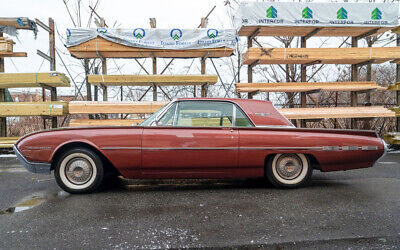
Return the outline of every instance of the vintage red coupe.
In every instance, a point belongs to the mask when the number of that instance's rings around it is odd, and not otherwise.
[[[274,186],[289,188],[304,186],[310,179],[314,168],[324,172],[371,167],[386,152],[387,146],[374,131],[334,130],[296,128],[275,109],[271,102],[258,100],[211,98],[173,100],[138,126],[131,126],[63,128],[35,132],[20,139],[14,146],[14,150],[21,163],[30,171],[35,173],[50,174],[53,170],[57,182],[61,188],[70,193],[79,193],[92,192],[100,187],[106,173],[112,172],[127,178],[139,179],[150,178],[156,179],[165,178],[247,178],[266,177]]]

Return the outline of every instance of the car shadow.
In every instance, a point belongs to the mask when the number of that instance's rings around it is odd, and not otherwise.
[[[116,192],[125,191],[129,192],[142,191],[179,191],[202,190],[238,189],[277,189],[264,178],[250,179],[175,179],[160,179],[142,180],[117,178],[108,182],[103,190],[104,191],[118,191]],[[312,179],[303,189],[309,189],[325,187],[335,187],[345,186],[349,185],[338,180],[337,181],[330,179],[323,180],[319,178],[315,180]]]

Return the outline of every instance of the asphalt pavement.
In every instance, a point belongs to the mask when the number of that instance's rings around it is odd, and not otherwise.
[[[87,195],[70,195],[62,191],[57,185],[53,176],[31,174],[27,172],[11,157],[0,157],[0,249],[136,249],[193,248],[276,249],[400,249],[400,152],[388,155],[372,168],[342,172],[322,173],[315,170],[311,182],[307,187],[293,190],[282,190],[271,187],[262,180],[241,180],[225,181],[221,180],[183,181],[174,180],[160,181],[121,181],[101,192]]]

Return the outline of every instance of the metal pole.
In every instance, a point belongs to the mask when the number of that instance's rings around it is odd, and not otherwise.
[[[6,117],[0,117],[0,136],[2,137],[6,137],[7,135],[7,128]],[[0,88],[0,102],[6,102],[6,92],[7,90],[2,88],[1,90]],[[0,56],[0,72],[4,72],[5,70],[4,59],[6,58],[1,58]],[[3,32],[0,31],[0,37],[3,37]]]
[[[302,64],[301,67],[301,82],[306,82],[307,80],[307,74],[306,65]],[[306,108],[307,106],[307,96],[305,92],[301,92],[300,94],[301,100],[301,108]],[[306,37],[301,37],[301,48],[306,48]],[[306,127],[306,120],[302,119],[300,122],[300,126],[302,127]]]
[[[351,66],[351,81],[357,81],[358,79],[358,70],[357,65],[353,64]],[[351,106],[354,107],[358,105],[358,98],[357,93],[356,91],[352,91],[350,94],[351,102]],[[352,37],[351,44],[352,47],[357,47],[358,45],[358,40],[356,37]],[[357,123],[356,119],[352,118],[351,121],[351,127],[352,129],[356,129],[357,127]]]
[[[153,75],[157,75],[157,59],[156,57],[152,57],[152,65]],[[153,101],[157,101],[157,87],[155,83],[153,83]]]
[[[248,65],[247,71],[248,79],[248,83],[253,83],[253,67],[252,65]],[[248,37],[247,38],[247,46],[249,50],[251,48],[253,44],[252,37],[250,36]],[[252,99],[253,98],[253,94],[252,93],[248,93],[248,99]]]
[[[397,63],[396,66],[396,82],[400,82],[400,64]],[[400,91],[396,91],[396,105],[399,106],[400,104]],[[400,117],[396,117],[396,131],[400,131]],[[397,33],[396,42],[396,46],[400,46],[400,35],[398,34]]]
[[[51,18],[49,18],[49,55],[51,58],[52,59],[50,63],[50,71],[54,71],[56,70],[56,66],[55,43],[55,31],[54,20]],[[57,101],[57,91],[56,87],[52,87],[50,90],[51,94],[51,101]],[[55,116],[51,118],[52,122],[52,128],[56,128],[58,126],[57,121],[57,116],[56,118]]]

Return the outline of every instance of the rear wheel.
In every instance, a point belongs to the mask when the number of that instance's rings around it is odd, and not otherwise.
[[[268,179],[273,185],[277,187],[290,188],[294,188],[303,186],[309,181],[312,174],[312,168],[309,161],[307,157],[303,154],[283,153],[285,154],[277,154],[269,159],[266,166],[266,174]]]
[[[104,173],[103,163],[100,157],[96,153],[89,149],[85,148],[75,148],[67,151],[59,157],[56,163],[54,174],[57,182],[60,187],[67,192],[72,193],[87,193],[96,191],[101,185],[103,181]]]

